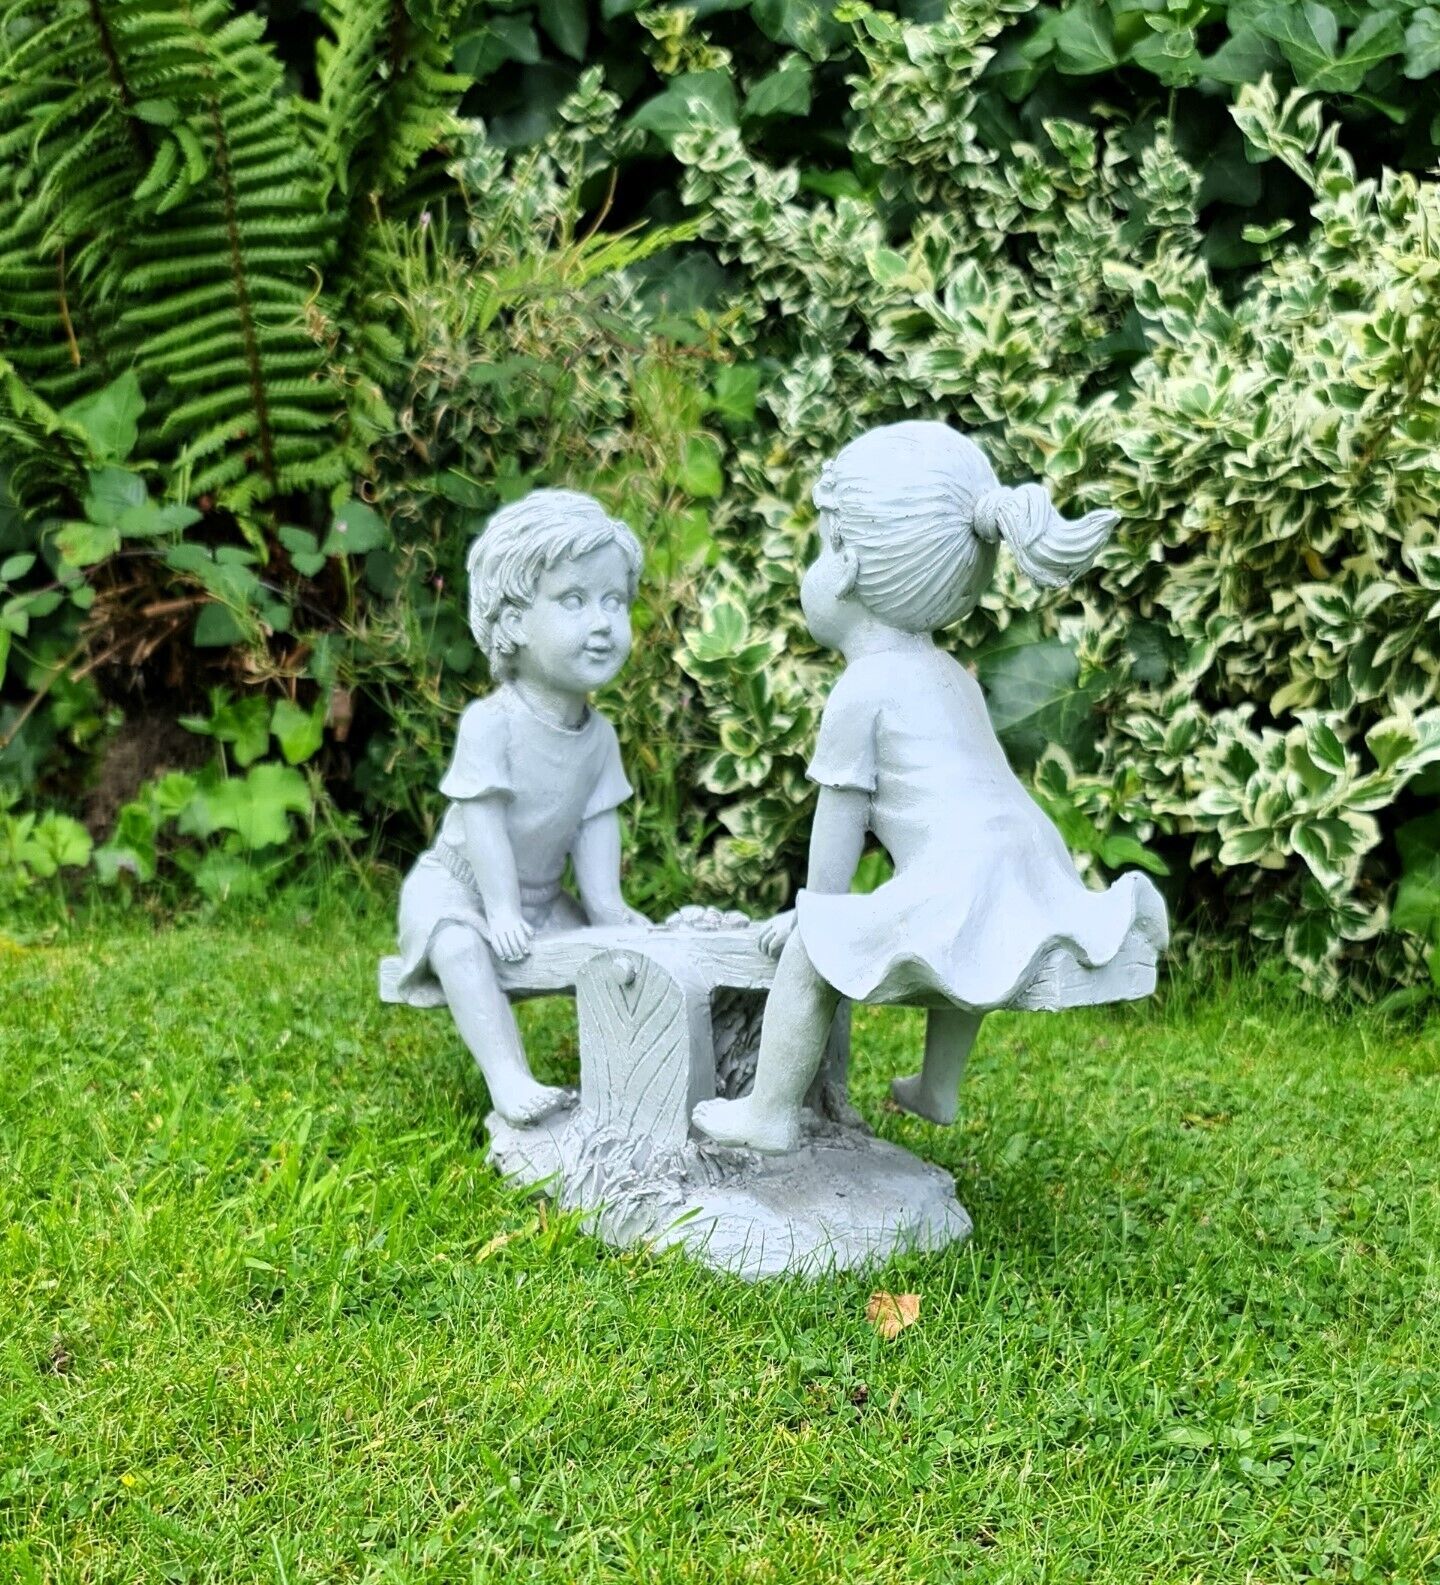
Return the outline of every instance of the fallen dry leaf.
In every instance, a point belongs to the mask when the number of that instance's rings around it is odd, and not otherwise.
[[[877,1291],[870,1296],[866,1311],[866,1319],[886,1340],[893,1340],[900,1332],[918,1321],[920,1309],[920,1295],[912,1293],[899,1294]]]

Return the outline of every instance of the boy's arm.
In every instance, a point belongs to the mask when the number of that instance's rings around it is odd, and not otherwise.
[[[466,845],[466,854],[484,905],[492,949],[505,961],[516,961],[527,955],[534,932],[521,913],[518,877],[500,797],[489,796],[462,800],[460,804]]]
[[[593,925],[649,924],[649,920],[625,904],[620,885],[621,837],[618,813],[613,808],[593,815],[581,823],[571,850],[571,857],[581,902],[587,917]]]

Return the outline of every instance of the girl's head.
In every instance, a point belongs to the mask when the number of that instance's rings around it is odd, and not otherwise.
[[[643,557],[639,543],[625,522],[609,517],[598,502],[583,493],[560,489],[540,489],[495,513],[468,553],[470,627],[498,682],[528,675],[570,692],[582,693],[605,684],[617,674],[631,649],[629,610],[636,593]]]
[[[976,444],[940,422],[908,421],[871,430],[846,446],[823,470],[812,497],[820,512],[821,552],[802,584],[802,605],[817,641],[836,644],[845,615],[840,603],[851,598],[881,622],[904,631],[926,634],[960,620],[973,608],[992,578],[999,541],[1003,539],[1024,571],[1037,583],[1054,587],[1068,582],[1091,565],[1119,515],[1097,510],[1072,523],[1058,514],[1042,486],[1003,487]]]

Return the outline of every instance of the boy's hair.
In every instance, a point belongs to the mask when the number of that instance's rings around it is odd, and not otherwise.
[[[611,543],[617,547],[627,562],[629,599],[634,601],[643,562],[643,549],[624,521],[610,517],[596,499],[573,490],[542,488],[497,511],[469,549],[466,562],[469,585],[469,622],[475,641],[486,656],[495,681],[506,681],[513,673],[514,646],[503,633],[500,620],[507,607],[527,608],[533,602],[540,574],[563,560],[584,555]]]

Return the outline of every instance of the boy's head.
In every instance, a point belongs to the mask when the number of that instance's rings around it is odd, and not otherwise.
[[[497,681],[509,680],[524,668],[556,686],[586,692],[611,680],[623,664],[630,647],[629,608],[635,596],[643,559],[640,545],[626,523],[608,516],[596,499],[565,489],[539,489],[494,514],[467,554],[470,627]]]

